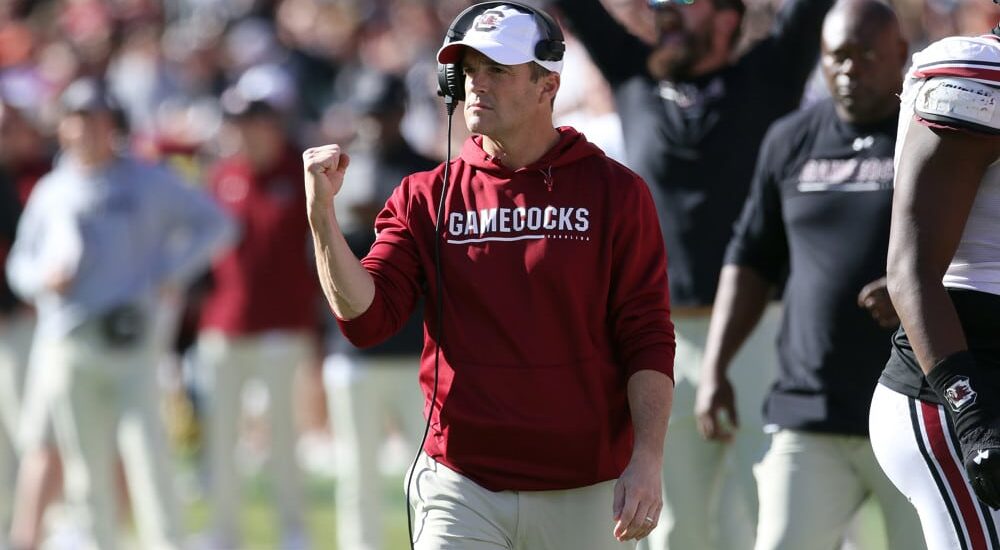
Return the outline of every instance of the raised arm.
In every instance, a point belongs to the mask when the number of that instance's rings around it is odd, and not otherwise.
[[[352,252],[337,221],[334,209],[335,196],[341,188],[350,157],[334,144],[306,150],[303,154],[308,219],[312,230],[317,268],[321,285],[328,302],[336,316],[343,320],[352,320],[366,312],[374,300],[375,288],[373,278]]]
[[[569,28],[580,40],[587,50],[589,55],[611,86],[615,87],[627,79],[639,74],[646,74],[646,61],[651,49],[638,38],[630,33],[607,12],[598,0],[554,0],[553,5],[558,6]]]
[[[801,96],[804,87],[818,60],[822,24],[826,14],[833,4],[833,0],[785,0],[776,16],[769,36],[756,45],[747,55],[747,60],[755,66],[758,77],[767,78],[775,93],[784,98],[793,93],[796,100]]]

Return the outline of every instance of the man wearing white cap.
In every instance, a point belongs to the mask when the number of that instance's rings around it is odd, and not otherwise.
[[[571,127],[553,128],[551,103],[560,86],[562,39],[558,26],[544,13],[508,2],[487,2],[464,11],[450,27],[448,41],[438,54],[449,105],[464,99],[463,116],[473,136],[466,141],[459,157],[430,171],[405,177],[376,220],[377,241],[361,262],[350,252],[333,210],[351,158],[335,143],[304,152],[309,219],[315,239],[318,270],[324,291],[346,337],[360,347],[384,341],[406,321],[421,294],[426,298],[424,347],[419,377],[430,427],[407,490],[414,513],[413,544],[418,549],[606,549],[631,547],[655,527],[660,508],[660,466],[672,392],[674,337],[669,315],[665,254],[651,195],[641,178],[610,159]],[[445,198],[439,224],[436,205]]]

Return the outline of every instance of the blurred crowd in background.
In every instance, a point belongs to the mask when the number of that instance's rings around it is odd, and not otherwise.
[[[355,183],[337,206],[342,225],[358,234],[357,252],[362,253],[374,214],[405,172],[446,158],[446,120],[437,90],[435,53],[451,20],[469,0],[0,0],[0,184],[12,186],[23,205],[37,182],[57,161],[60,100],[69,84],[85,76],[106,83],[128,122],[122,145],[139,158],[168,165],[190,186],[205,189],[224,201],[248,192],[224,176],[232,158],[259,159],[284,156],[291,167],[281,174],[301,188],[301,164],[295,156],[306,147],[339,142],[359,158]],[[351,424],[337,428],[337,416],[368,415],[363,408],[344,405],[353,393],[336,393],[357,375],[344,362],[354,354],[341,339],[316,289],[294,307],[309,309],[308,325],[309,353],[299,361],[292,400],[249,397],[239,433],[245,459],[266,448],[267,431],[257,429],[253,419],[271,404],[294,409],[299,463],[311,471],[332,472],[341,456],[328,452],[331,440],[373,446],[347,437]],[[207,324],[201,308],[216,283],[207,274],[172,302],[177,316],[165,333],[159,379],[165,394],[165,419],[174,449],[194,454],[206,448],[207,433],[198,388],[203,387],[195,342]],[[575,38],[568,36],[565,76],[555,105],[556,123],[577,127],[615,159],[625,160],[620,126],[608,87]],[[992,4],[986,0],[899,0],[894,2],[913,52],[944,35],[985,33],[995,24]],[[636,35],[652,42],[655,33],[645,0],[602,0],[608,10]],[[399,379],[378,381],[377,388],[404,387],[416,392],[416,361],[421,337],[417,335],[386,354],[395,358]],[[422,426],[406,426],[419,410],[419,396],[387,398],[387,404],[408,405],[390,422],[407,442],[397,454],[396,469],[404,468]],[[765,33],[781,0],[750,0],[742,41],[748,44]],[[289,237],[304,266],[311,263],[305,230]],[[269,122],[256,130],[243,124],[255,109],[267,111]],[[5,318],[26,310],[5,296],[2,312]],[[273,289],[278,301],[299,299],[280,286]],[[461,121],[455,121],[453,144],[467,136]],[[287,265],[258,265],[260,271],[283,271]],[[805,99],[827,93],[818,82]],[[345,499],[373,498],[357,489]],[[402,174],[385,170],[387,155]],[[12,244],[0,241],[0,260]],[[342,394],[344,403],[331,402]]]

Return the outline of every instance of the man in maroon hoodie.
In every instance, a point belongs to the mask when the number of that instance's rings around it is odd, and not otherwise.
[[[669,315],[665,253],[651,196],[641,178],[607,157],[572,128],[553,128],[551,103],[560,85],[561,60],[538,60],[535,46],[554,37],[527,8],[495,5],[480,9],[461,40],[448,43],[438,54],[439,63],[459,63],[464,79],[466,124],[473,134],[458,157],[450,162],[443,218],[434,228],[445,166],[404,178],[376,220],[377,240],[360,263],[349,249],[332,208],[350,160],[337,144],[308,149],[304,154],[308,216],[313,231],[321,284],[344,333],[356,346],[374,345],[394,333],[408,318],[420,294],[426,295],[425,337],[420,376],[430,428],[409,489],[415,516],[415,548],[603,549],[629,547],[652,530],[659,514],[662,449],[672,396],[674,337]],[[441,246],[438,279],[435,246]]]
[[[242,390],[250,379],[258,379],[267,388],[270,443],[268,467],[282,534],[280,548],[291,550],[307,547],[303,488],[295,454],[297,435],[294,413],[294,376],[297,369],[313,358],[318,321],[315,308],[318,291],[309,256],[309,227],[301,217],[306,196],[297,183],[303,172],[285,122],[294,100],[291,82],[276,66],[262,65],[250,69],[223,96],[223,107],[239,139],[240,151],[214,165],[209,178],[209,190],[240,226],[240,238],[234,247],[213,264],[213,287],[204,300],[195,357],[206,378],[208,452],[214,524],[205,542],[215,550],[243,548],[239,524],[241,482],[237,462]]]

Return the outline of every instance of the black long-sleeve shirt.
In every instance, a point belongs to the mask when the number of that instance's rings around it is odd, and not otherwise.
[[[596,0],[556,0],[568,24],[584,44],[592,58],[612,87],[622,124],[629,167],[649,182],[658,205],[659,217],[669,257],[670,300],[675,307],[712,305],[724,254],[750,183],[760,143],[771,122],[797,108],[804,85],[817,59],[821,23],[833,0],[787,0],[778,14],[771,33],[730,66],[685,82],[663,83],[653,80],[645,66],[652,49],[618,25]]]

